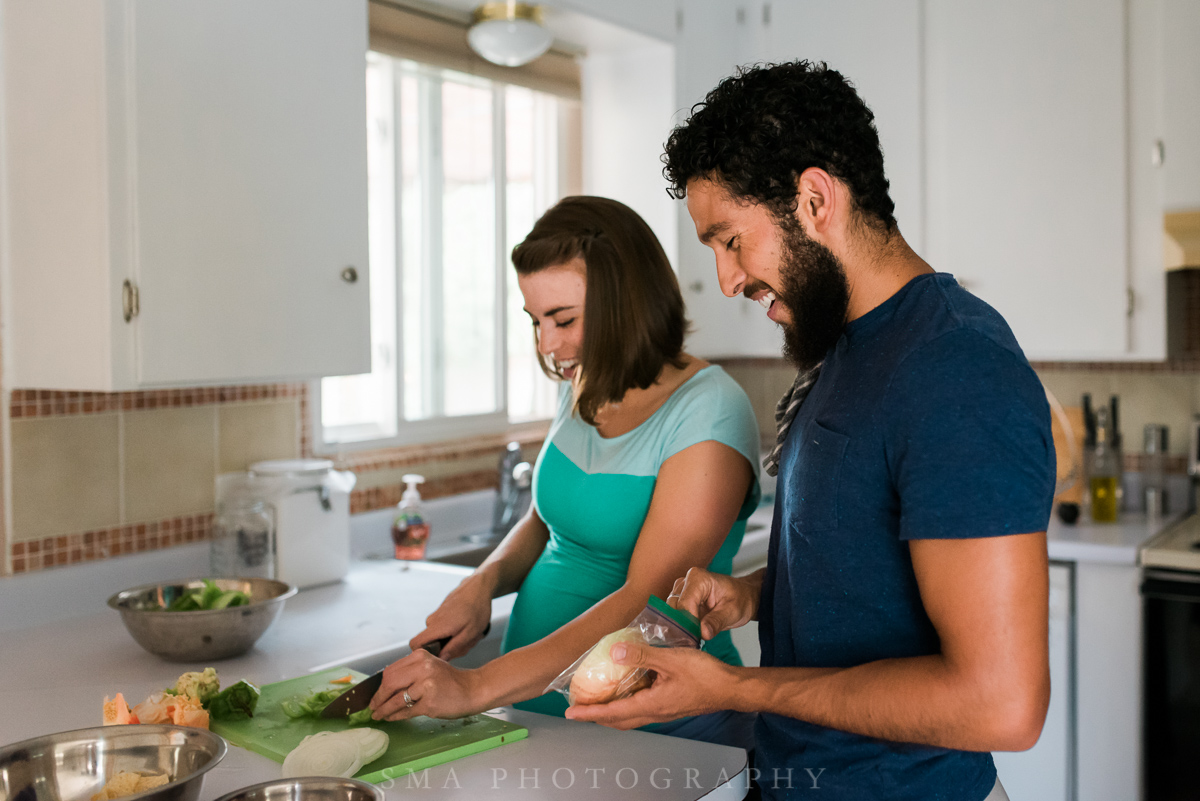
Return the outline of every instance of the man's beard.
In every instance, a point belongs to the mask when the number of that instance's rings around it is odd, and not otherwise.
[[[791,323],[782,324],[784,339],[783,355],[804,371],[823,360],[828,350],[837,342],[845,327],[849,300],[849,286],[843,265],[827,247],[809,237],[795,218],[788,214],[780,220],[783,250],[777,300],[785,305],[792,319]]]

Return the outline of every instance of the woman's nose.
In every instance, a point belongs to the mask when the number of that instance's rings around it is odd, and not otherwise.
[[[549,331],[547,326],[543,325],[538,328],[537,342],[538,350],[543,356],[550,356],[554,352],[559,340],[558,336]]]

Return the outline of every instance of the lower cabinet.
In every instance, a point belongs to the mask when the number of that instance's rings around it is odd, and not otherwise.
[[[1011,798],[1026,801],[1067,801],[1073,798],[1075,749],[1074,732],[1076,687],[1075,678],[1074,617],[1072,603],[1075,566],[1071,563],[1052,563],[1050,569],[1049,628],[1049,650],[1051,681],[1051,699],[1041,736],[1033,748],[1024,752],[997,752],[993,754],[1000,780]]]
[[[1131,565],[1054,562],[1050,569],[1050,658],[1052,689],[1050,707],[1039,743],[1027,752],[993,754],[1000,778],[1011,798],[1026,801],[1074,801],[1131,801],[1141,796],[1141,751],[1142,621],[1139,591],[1140,569]]]

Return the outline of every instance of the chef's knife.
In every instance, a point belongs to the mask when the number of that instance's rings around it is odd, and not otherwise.
[[[344,692],[327,705],[321,712],[321,718],[342,718],[368,707],[371,699],[381,686],[384,672],[382,670],[365,679]],[[449,636],[425,644],[422,648],[435,656],[440,656],[441,649],[453,638]],[[490,629],[490,622],[482,635],[486,637]]]

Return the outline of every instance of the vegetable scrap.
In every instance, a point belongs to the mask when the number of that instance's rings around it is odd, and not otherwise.
[[[160,692],[153,693],[144,701],[130,708],[120,692],[113,699],[105,698],[103,712],[104,725],[151,723],[168,723],[199,728],[208,728],[211,720],[236,720],[252,717],[260,694],[256,686],[243,680],[221,691],[217,672],[212,668],[207,668],[202,672],[190,672],[182,674],[173,686]]]
[[[110,801],[150,790],[164,785],[169,782],[169,777],[166,773],[145,775],[133,772],[121,771],[111,778],[99,792],[91,796],[91,801]]]

